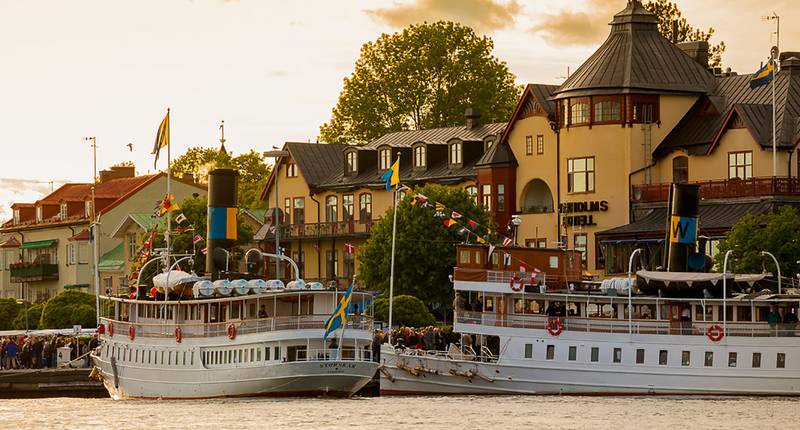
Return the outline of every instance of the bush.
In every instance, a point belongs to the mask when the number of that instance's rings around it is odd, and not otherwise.
[[[393,323],[400,326],[421,327],[432,325],[435,323],[435,319],[421,300],[413,296],[407,295],[400,295],[393,298]],[[375,302],[375,319],[388,322],[389,304],[387,299],[377,299]]]
[[[43,329],[70,328],[74,325],[80,324],[85,327],[95,327],[96,323],[95,304],[95,296],[93,295],[76,291],[65,291],[47,301],[42,312],[39,327]]]
[[[44,304],[38,304],[32,305],[28,304],[27,315],[28,319],[27,326],[25,320],[26,313],[25,306],[22,306],[17,316],[13,321],[13,329],[23,330],[25,329],[34,330],[38,328],[44,306]]]
[[[23,307],[22,305],[17,304],[15,299],[0,299],[0,330],[9,330],[14,328],[13,323],[18,316]]]

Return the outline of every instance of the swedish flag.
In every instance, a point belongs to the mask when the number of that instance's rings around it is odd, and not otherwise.
[[[749,82],[750,88],[754,89],[767,84],[773,80],[774,76],[774,66],[772,61],[769,61],[766,65],[762,67],[756,72],[751,75]]]
[[[329,335],[331,333],[346,323],[346,310],[349,306],[353,289],[353,284],[351,283],[345,294],[340,300],[332,316],[326,321],[324,339],[326,339]]]

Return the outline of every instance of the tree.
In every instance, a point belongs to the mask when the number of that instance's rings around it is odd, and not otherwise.
[[[10,299],[0,299],[0,330],[8,330],[13,329],[13,322],[24,308],[13,299],[9,298]]]
[[[666,0],[651,0],[643,6],[658,16],[659,22],[658,27],[661,34],[668,40],[673,41],[673,22],[677,21],[677,30],[675,39],[677,42],[696,41],[709,41],[715,32],[715,28],[709,28],[706,32],[691,26],[678,8],[676,4]],[[720,67],[722,63],[722,55],[726,48],[724,41],[722,41],[716,45],[710,45],[709,50],[709,67]]]
[[[521,92],[506,64],[492,55],[493,41],[485,36],[479,36],[470,28],[457,23],[443,21],[409,26],[399,33],[381,35],[376,41],[364,44],[352,75],[344,79],[344,86],[330,120],[319,128],[322,140],[330,143],[363,144],[390,132],[413,129],[423,129],[463,124],[465,109],[471,107],[480,108],[485,122],[507,121]]]
[[[394,295],[413,295],[429,305],[437,304],[449,309],[453,299],[452,285],[448,277],[456,263],[456,244],[466,239],[457,232],[471,219],[483,226],[491,226],[488,214],[476,205],[473,199],[463,189],[431,185],[427,185],[408,194],[398,205]],[[360,262],[358,279],[370,289],[388,293],[390,270],[393,208],[390,208],[372,228],[370,237],[357,253]],[[448,209],[462,214],[462,224],[446,228],[442,222],[448,218],[434,217],[434,208],[411,204],[415,192],[425,195],[430,203],[439,202],[445,205]]]
[[[435,324],[435,319],[423,302],[419,299],[413,296],[407,295],[400,295],[393,298],[392,315],[392,323],[400,326],[417,327],[423,327]],[[388,299],[382,298],[375,300],[375,320],[382,321],[388,322],[388,306]]]
[[[800,253],[800,220],[797,209],[785,205],[779,212],[755,216],[749,213],[743,217],[733,226],[724,239],[719,242],[718,253],[715,258],[717,267],[722,268],[725,253],[729,250],[734,250],[728,261],[728,270],[737,273],[758,273],[762,271],[762,262],[763,268],[777,276],[777,271],[771,258],[762,256],[761,251],[771,252],[779,262],[783,276],[792,277],[800,271],[800,265],[797,257]]]
[[[217,168],[231,168],[239,171],[238,205],[243,208],[266,208],[266,202],[261,201],[260,196],[271,170],[270,166],[266,165],[261,154],[252,150],[234,157],[229,153],[213,148],[191,147],[185,153],[172,162],[171,167],[173,173],[178,174],[191,173],[200,183],[207,183],[209,172]]]
[[[58,329],[69,328],[75,325],[81,325],[85,327],[95,327],[96,322],[95,299],[94,295],[76,291],[66,290],[53,297],[46,302],[41,313],[41,318],[39,322],[39,328],[48,329]]]
[[[21,310],[13,322],[13,328],[21,330],[27,329],[34,330],[38,328],[39,323],[44,306],[44,304],[40,303],[33,305],[27,304],[23,306]],[[28,306],[27,313],[27,325],[26,322],[26,315],[25,306]],[[94,308],[91,309],[94,313]]]

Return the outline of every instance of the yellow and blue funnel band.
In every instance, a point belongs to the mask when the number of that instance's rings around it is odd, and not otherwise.
[[[232,207],[208,207],[208,238],[222,240],[237,240],[237,222],[238,208]]]

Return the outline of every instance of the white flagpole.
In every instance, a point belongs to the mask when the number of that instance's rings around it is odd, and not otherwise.
[[[772,62],[773,70],[773,76],[771,85],[772,89],[772,146],[773,152],[772,156],[773,166],[773,178],[777,178],[777,159],[776,136],[776,116],[775,93],[775,82],[777,78],[777,70],[776,66],[775,55],[773,55],[770,61]]]
[[[388,337],[390,346],[392,341],[391,335],[392,333],[393,315],[392,313],[393,309],[393,300],[394,278],[395,256],[396,233],[397,213],[397,198],[399,185],[395,188],[393,200],[393,218],[392,241],[391,255],[390,272],[389,299],[389,314],[388,318],[389,332]],[[400,156],[398,152],[398,158]]]

